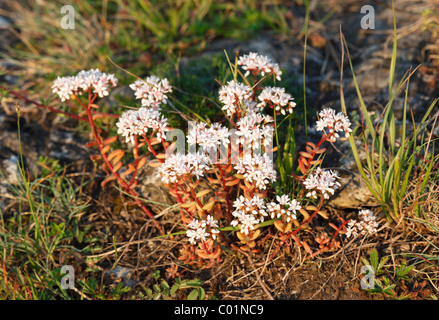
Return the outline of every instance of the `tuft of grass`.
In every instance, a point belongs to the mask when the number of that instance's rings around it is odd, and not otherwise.
[[[366,125],[361,135],[366,155],[366,164],[361,163],[357,147],[353,136],[348,137],[351,147],[360,175],[372,193],[381,204],[384,212],[389,220],[399,220],[402,213],[403,201],[406,194],[408,184],[416,169],[425,170],[427,174],[421,184],[419,197],[422,197],[422,193],[428,183],[435,158],[434,152],[429,155],[430,140],[423,139],[418,143],[418,136],[424,135],[433,118],[428,118],[438,102],[439,98],[434,99],[417,126],[412,116],[413,131],[409,134],[406,126],[409,100],[408,93],[410,79],[416,70],[407,72],[395,87],[394,85],[397,48],[396,21],[394,27],[394,41],[389,76],[389,99],[380,118],[375,126],[362,97],[355,75],[347,44],[342,34],[342,47],[346,52],[363,117],[365,119]],[[397,128],[393,108],[397,96],[403,89],[405,91],[401,135],[397,137]],[[341,85],[340,93],[342,110],[346,114],[346,107],[343,92],[343,86]],[[420,214],[419,209],[416,209],[416,216]]]
[[[203,281],[199,279],[182,279],[179,277],[175,278],[173,283],[170,283],[164,279],[162,279],[160,271],[156,270],[152,276],[154,283],[149,287],[142,285],[143,291],[139,292],[137,297],[131,297],[134,298],[150,300],[170,300],[174,299],[185,300],[205,300],[206,296],[205,291],[202,286]]]
[[[288,6],[267,1],[245,0],[239,2],[227,1],[197,0],[190,1],[172,0],[161,1],[153,0],[146,1],[140,0],[129,1],[115,0],[97,1],[93,0],[81,1],[46,1],[31,2],[19,0],[6,2],[10,10],[9,14],[14,20],[14,29],[10,29],[20,40],[19,44],[8,49],[7,58],[26,69],[25,77],[34,80],[36,75],[45,77],[50,80],[58,76],[84,69],[97,68],[107,72],[110,65],[106,57],[110,57],[113,61],[136,74],[140,74],[169,57],[177,58],[184,55],[190,56],[203,50],[208,42],[220,37],[239,39],[246,39],[255,35],[263,29],[270,29],[280,33],[289,30],[280,22],[284,21],[288,10]],[[63,17],[60,9],[67,4],[74,7],[74,29],[62,29],[60,23]]]
[[[69,293],[61,287],[61,280],[64,275],[60,273],[62,265],[75,264],[78,256],[89,251],[93,241],[87,237],[87,227],[83,227],[79,222],[81,216],[90,204],[82,198],[82,189],[86,182],[84,181],[77,187],[65,176],[65,168],[61,168],[56,162],[51,162],[40,158],[40,164],[44,169],[42,175],[31,181],[27,173],[20,153],[19,171],[21,179],[19,185],[11,185],[10,189],[16,196],[17,213],[11,214],[0,212],[0,277],[0,299],[48,300],[53,299],[70,299]],[[18,131],[20,126],[18,121]]]
[[[362,290],[368,294],[373,295],[379,294],[386,299],[397,300],[430,299],[434,300],[436,296],[431,294],[430,290],[426,288],[427,281],[418,281],[419,272],[415,271],[416,263],[409,264],[405,259],[393,264],[393,268],[388,263],[390,256],[384,256],[380,260],[377,249],[372,249],[369,254],[369,259],[361,258],[364,265],[361,272],[365,271],[366,276],[361,279],[361,282],[364,287]]]

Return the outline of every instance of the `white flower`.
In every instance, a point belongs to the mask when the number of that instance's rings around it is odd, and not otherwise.
[[[81,70],[77,75],[78,80],[81,84],[80,87],[84,92],[90,89],[93,89],[93,92],[98,94],[101,98],[109,94],[108,89],[109,84],[113,87],[117,85],[117,80],[113,74],[107,74],[99,71],[99,69],[92,69],[87,71]]]
[[[238,61],[238,65],[242,66],[242,68],[247,72],[243,75],[246,77],[252,72],[256,74],[260,74],[265,77],[265,74],[274,75],[279,82],[280,82],[282,73],[277,63],[273,63],[269,57],[261,55],[257,53],[252,52],[250,53],[239,57]]]
[[[305,196],[310,197],[317,198],[317,191],[322,194],[325,199],[329,199],[329,195],[334,195],[336,189],[340,188],[340,183],[336,180],[340,178],[339,177],[338,172],[330,170],[323,170],[319,167],[317,167],[314,173],[309,175],[304,181],[304,185],[307,190],[312,190]]]
[[[130,85],[130,87],[134,92],[136,99],[141,99],[141,105],[145,107],[149,107],[158,110],[161,103],[166,104],[168,98],[167,93],[172,92],[172,89],[167,79],[166,78],[162,79],[153,75],[148,77],[144,80],[139,79]]]
[[[284,116],[286,113],[286,109],[289,113],[293,113],[293,109],[297,104],[293,101],[294,99],[290,94],[286,93],[284,88],[274,87],[265,87],[257,98],[261,101],[258,105],[258,107],[263,108],[268,104],[269,106],[273,107],[276,111],[280,111]]]
[[[280,205],[285,205],[289,204],[290,199],[288,195],[284,195],[280,196],[278,195],[277,194],[276,199]]]
[[[261,155],[254,155],[246,154],[238,160],[238,164],[234,167],[238,173],[243,175],[246,180],[252,184],[255,180],[256,187],[261,190],[265,190],[267,185],[271,182],[276,181],[276,172],[273,168],[273,163],[267,154]]]
[[[255,218],[256,217],[252,214],[248,214],[243,211],[236,211],[232,214],[239,219],[230,222],[232,226],[236,226],[239,225],[240,227],[240,233],[248,235],[250,231],[250,230],[254,230],[256,225],[259,223],[259,220]]]
[[[197,240],[206,241],[206,238],[210,236],[210,235],[206,230],[205,225],[200,223],[196,220],[194,219],[188,226],[190,229],[187,230],[186,234],[189,239],[190,243],[195,244]]]
[[[264,217],[268,215],[266,211],[265,201],[257,195],[250,199],[246,198],[242,195],[235,200],[233,205],[235,209],[232,213],[233,216],[236,217],[231,223],[232,226],[240,226],[240,232],[247,235],[249,234],[250,230],[254,230],[256,225],[264,221]]]
[[[217,235],[220,231],[218,228],[218,222],[211,215],[207,215],[206,220],[193,219],[188,225],[188,229],[186,232],[186,236],[188,237],[191,244],[196,244],[197,240],[206,241],[208,237],[212,237],[213,240],[215,240]]]
[[[250,87],[241,83],[231,80],[225,85],[220,88],[219,93],[219,99],[224,105],[222,109],[226,111],[228,116],[232,116],[233,114],[237,112],[237,108],[241,108],[240,106],[244,100],[248,100],[251,96],[251,92],[252,92]]]
[[[334,109],[327,108],[322,110],[319,114],[320,119],[316,123],[316,131],[324,131],[325,128],[327,128],[330,135],[329,141],[335,142],[339,136],[338,132],[344,132],[346,138],[348,138],[352,129],[350,128],[351,124],[350,120],[340,112],[336,114]]]
[[[191,146],[197,145],[197,144],[201,146],[203,150],[208,152],[212,149],[216,150],[220,145],[226,146],[230,143],[229,139],[230,133],[227,127],[223,126],[218,123],[214,123],[209,127],[204,123],[198,123],[195,127],[190,130],[188,134],[188,144]]]
[[[265,146],[269,146],[272,142],[274,131],[272,124],[273,118],[267,115],[263,115],[259,113],[254,113],[252,112],[239,119],[239,120],[236,124],[236,135],[239,137],[236,142],[246,147],[250,147],[253,151],[261,144]]]
[[[130,110],[126,111],[120,116],[116,125],[118,128],[118,134],[120,134],[125,138],[126,142],[134,143],[134,135],[142,135],[150,129],[155,130],[157,139],[165,138],[166,131],[169,131],[168,127],[167,119],[160,115],[160,111],[142,107],[136,110]]]
[[[217,228],[219,227],[218,225],[218,221],[214,219],[212,215],[208,215],[206,218],[206,225],[213,228]]]
[[[362,209],[364,210],[360,210],[358,214],[361,220],[360,221],[354,220],[349,221],[347,225],[346,233],[346,237],[356,236],[360,234],[361,235],[365,235],[369,234],[370,235],[377,232],[378,224],[376,220],[376,217],[372,211],[367,209]]]
[[[205,174],[204,173],[208,168],[208,158],[204,154],[198,153],[188,153],[186,156],[180,153],[176,153],[169,156],[165,161],[158,169],[159,174],[162,176],[162,181],[167,184],[174,183],[178,181],[178,179],[185,175],[194,175],[198,179]]]
[[[255,101],[250,100],[247,99],[243,101],[244,114],[249,114],[260,113],[262,112],[262,108],[257,105],[259,104]]]
[[[281,218],[285,220],[285,222],[290,222],[292,218],[296,221],[297,217],[296,215],[297,211],[301,209],[301,205],[294,199],[291,200],[288,195],[283,195],[281,196],[276,196],[276,202],[272,202],[267,204],[267,210],[270,215],[272,219],[277,218]]]
[[[93,93],[97,94],[101,98],[109,94],[109,86],[115,87],[118,81],[113,74],[109,74],[102,72],[98,69],[92,69],[87,71],[83,70],[79,72],[76,76],[61,77],[57,77],[53,83],[52,87],[52,92],[57,94],[63,102],[70,99],[71,95],[80,95],[89,90]]]
[[[57,77],[53,83],[52,88],[51,86],[52,90],[53,93],[57,93],[63,103],[65,100],[69,100],[71,95],[75,93],[76,95],[79,87],[78,85],[74,83],[74,77]]]

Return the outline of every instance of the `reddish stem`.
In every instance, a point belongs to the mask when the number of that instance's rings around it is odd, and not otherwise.
[[[91,92],[89,89],[89,103],[86,107],[75,94],[76,99],[85,109],[87,113],[90,126],[91,126],[93,135],[96,140],[98,144],[98,147],[102,156],[103,161],[111,172],[116,178],[123,187],[127,193],[131,195],[142,210],[146,213],[149,218],[154,218],[153,214],[149,210],[138,198],[137,194],[127,183],[123,178],[121,178],[118,172],[114,172],[114,167],[108,159],[107,154],[102,152],[103,146],[101,137],[99,135],[91,113],[91,109],[90,105],[94,100],[96,96],[91,99]],[[153,222],[161,233],[164,234],[164,231],[161,225],[154,219]]]
[[[151,140],[147,138],[146,133],[145,134],[144,132],[143,137],[147,143],[149,148],[149,149],[158,160],[162,163],[164,163],[164,160],[162,159],[157,158],[158,154],[157,153],[154,149],[150,141]],[[155,132],[154,130],[153,133]]]
[[[81,117],[75,114],[70,113],[55,109],[55,108],[48,106],[45,105],[30,99],[24,96],[13,90],[0,86],[0,90],[1,89],[5,90],[12,94],[16,97],[20,99],[33,104],[39,107],[41,107],[45,109],[55,113],[62,114],[71,118],[72,118],[83,121],[87,121],[89,119],[82,117]]]
[[[321,208],[323,204],[323,199],[324,201],[323,195],[321,195],[319,204],[316,210],[312,213],[310,217],[303,222],[301,224],[298,228],[289,233],[279,244],[273,253],[270,257],[271,260],[277,253],[285,242],[290,238],[296,234],[308,223],[312,220]]]
[[[203,205],[197,197],[195,193],[195,191],[193,187],[189,184],[188,185],[190,189],[190,194],[192,198],[198,205],[203,212],[204,213],[207,215],[209,214],[203,209],[202,210],[203,206]]]
[[[176,194],[177,199],[180,204],[183,204],[184,202],[181,198],[178,192],[178,187],[177,183],[174,183],[174,190]],[[188,214],[191,219],[193,218],[193,216],[191,212],[189,212],[187,208],[184,208],[185,210]]]
[[[0,89],[4,90],[8,92],[18,98],[27,102],[55,113],[64,115],[68,117],[82,121],[88,121],[88,118],[79,116],[76,114],[71,113],[59,110],[54,108],[50,106],[47,106],[41,103],[40,103],[28,98],[13,90],[0,86]],[[103,117],[108,117],[119,118],[119,115],[107,113],[93,112],[91,113],[94,115],[99,115]],[[70,105],[68,106],[74,107],[67,102],[66,103]]]
[[[161,139],[162,145],[164,149],[166,155],[167,152],[167,149],[166,142],[162,137]]]
[[[314,159],[317,153],[316,153],[319,149],[320,146],[327,140],[331,137],[331,134],[327,135],[328,134],[324,134],[321,139],[317,144],[313,150],[311,154],[311,158],[308,159],[305,165],[305,168],[307,171],[300,179],[303,181],[307,178],[309,170],[311,166],[311,163]],[[301,197],[303,197],[305,190],[306,189],[302,189],[300,196]]]
[[[135,137],[135,146],[133,152],[136,156],[134,157],[136,158],[135,160],[134,171],[131,178],[129,185],[130,189],[135,180],[135,178],[137,175],[139,160],[139,152],[137,134]]]
[[[225,175],[223,170],[222,169],[220,164],[216,164],[216,166],[219,170],[223,188],[226,194],[227,211],[228,217],[228,221],[231,221],[232,207],[229,197],[229,190],[226,184],[224,177]]]

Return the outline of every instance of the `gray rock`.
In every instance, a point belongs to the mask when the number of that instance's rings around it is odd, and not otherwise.
[[[0,166],[2,171],[4,175],[4,177],[7,183],[13,185],[18,185],[20,181],[21,177],[20,178],[19,164],[19,160],[17,156],[12,154],[9,158],[1,160],[1,164]]]
[[[329,198],[328,205],[338,209],[358,208],[364,206],[378,206],[379,203],[367,186],[363,180],[361,176],[342,170],[344,171],[340,171],[341,177],[339,181],[341,186],[336,192],[333,197]]]
[[[124,267],[116,266],[114,269],[106,271],[106,274],[113,277],[123,280],[124,285],[128,287],[132,287],[139,282],[135,280],[131,279],[132,275],[132,273],[131,269]]]
[[[0,16],[0,29],[5,29],[9,28],[9,27],[11,24],[10,20],[2,16]]]

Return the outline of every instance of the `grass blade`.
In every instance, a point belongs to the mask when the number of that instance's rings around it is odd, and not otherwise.
[[[397,36],[396,21],[395,12],[394,1],[392,0],[392,4],[393,24],[394,30],[393,39],[393,43],[392,56],[390,68],[389,79],[389,90],[388,88],[389,94],[389,98],[392,94],[392,90],[394,78],[396,63],[397,43]]]

